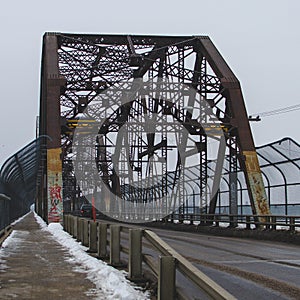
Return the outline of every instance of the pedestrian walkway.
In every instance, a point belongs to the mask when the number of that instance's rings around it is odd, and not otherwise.
[[[32,212],[13,227],[12,240],[1,250],[0,283],[0,299],[84,299],[90,299],[94,298],[96,293],[94,284],[86,278],[85,274],[74,271],[74,264],[66,262],[66,258],[69,254],[52,237],[50,233],[46,231],[42,231],[35,219]]]

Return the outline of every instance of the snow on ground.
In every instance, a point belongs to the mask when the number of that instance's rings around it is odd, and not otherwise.
[[[34,212],[37,221],[43,229],[53,234],[54,239],[67,249],[71,256],[67,261],[80,264],[80,268],[76,267],[76,271],[82,272],[87,274],[87,278],[95,284],[97,288],[106,294],[106,299],[110,300],[139,300],[150,299],[148,292],[141,291],[139,287],[135,286],[125,278],[127,274],[125,271],[120,271],[108,265],[104,262],[93,257],[86,253],[87,248],[77,242],[67,233],[63,229],[60,223],[52,223],[48,225]]]
[[[13,249],[19,245],[20,241],[21,241],[25,238],[28,233],[29,232],[23,231],[25,232],[15,231],[13,230],[11,234],[4,240],[0,248],[0,273],[3,272],[8,268],[6,264],[6,259],[9,255],[9,251],[5,251],[2,249],[7,248],[11,248]],[[11,225],[14,225],[23,219],[27,214],[12,222]]]

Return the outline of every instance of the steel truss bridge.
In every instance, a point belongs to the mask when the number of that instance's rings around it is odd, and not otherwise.
[[[97,35],[46,33],[43,40],[39,134],[48,136],[46,160],[41,161],[41,182],[47,183],[38,187],[38,212],[47,220],[57,220],[62,214],[62,199],[69,199],[73,210],[82,196],[92,199],[103,212],[117,218],[133,220],[141,215],[146,219],[156,218],[189,205],[193,190],[197,189],[196,205],[201,213],[215,213],[224,157],[228,158],[230,204],[230,213],[237,214],[237,170],[243,171],[253,215],[269,215],[269,207],[242,93],[240,83],[208,36],[145,36],[123,35]]]
[[[163,36],[97,35],[46,33],[43,39],[41,78],[40,113],[37,124],[37,138],[9,158],[0,169],[0,244],[10,231],[12,221],[25,214],[35,201],[37,214],[49,222],[63,222],[66,230],[103,259],[107,258],[108,245],[111,265],[120,266],[121,253],[128,258],[130,279],[139,279],[142,274],[142,260],[158,277],[158,295],[164,294],[162,286],[168,287],[170,293],[165,298],[173,298],[174,293],[199,296],[199,291],[190,288],[192,282],[214,298],[234,299],[222,286],[235,295],[261,295],[265,299],[285,295],[298,298],[299,257],[296,247],[272,244],[272,252],[269,243],[222,238],[210,238],[189,232],[178,236],[178,230],[186,230],[185,226],[166,224],[162,227],[177,228],[175,232],[154,229],[164,240],[149,230],[123,226],[102,220],[92,221],[74,216],[82,203],[89,201],[102,213],[120,221],[141,222],[160,220],[167,222],[177,216],[180,223],[187,220],[216,225],[212,227],[191,226],[189,230],[205,229],[219,231],[220,221],[234,227],[238,224],[249,230],[229,230],[247,236],[264,234],[291,242],[299,242],[297,231],[299,227],[300,157],[300,145],[288,138],[255,148],[239,82],[208,36]],[[276,229],[288,228],[284,238]],[[197,269],[200,265],[215,281]],[[154,222],[148,226],[161,228],[163,224]],[[256,225],[267,230],[252,230]],[[159,272],[155,261],[154,257],[159,259]],[[168,279],[171,284],[160,284]],[[277,253],[284,253],[282,258]]]

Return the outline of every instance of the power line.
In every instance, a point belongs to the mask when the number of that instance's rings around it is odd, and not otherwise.
[[[261,117],[266,117],[280,114],[292,112],[298,110],[300,110],[300,104],[295,104],[297,105],[294,105],[282,108],[269,111],[262,112],[260,113],[253,114],[248,118],[252,118],[253,115]]]

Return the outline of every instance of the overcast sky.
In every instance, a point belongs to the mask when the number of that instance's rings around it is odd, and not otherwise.
[[[207,0],[183,1],[173,0],[131,1],[61,0],[41,1],[34,0],[20,1],[12,0],[2,3],[0,14],[1,52],[0,59],[1,94],[0,143],[0,165],[11,155],[35,138],[35,122],[39,106],[39,83],[42,36],[46,31],[84,33],[183,35],[209,35],[223,56],[240,80],[247,108],[249,114],[259,113],[300,103],[299,95],[300,69],[300,0]],[[252,125],[253,135],[257,146],[289,136],[300,142],[300,130],[298,125],[300,110],[289,113],[263,118],[261,122]]]

